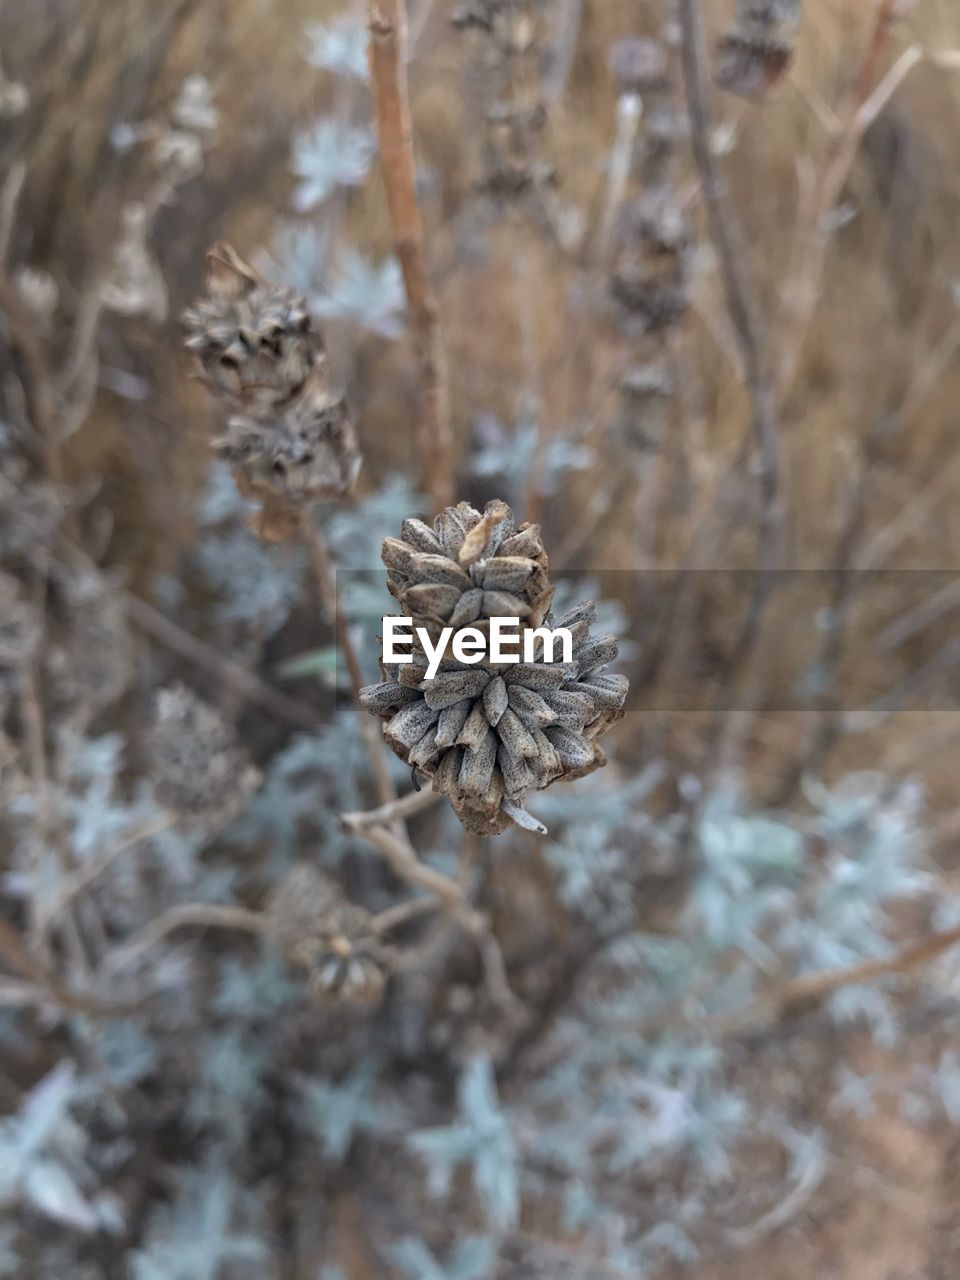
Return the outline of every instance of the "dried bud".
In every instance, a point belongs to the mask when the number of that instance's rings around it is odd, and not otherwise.
[[[306,302],[296,291],[269,284],[227,244],[219,244],[208,254],[207,294],[185,313],[186,347],[196,358],[212,390],[236,408],[245,412],[271,410],[288,403],[301,392],[313,370],[326,364],[321,339],[312,329]]]
[[[126,317],[144,316],[160,324],[168,316],[168,293],[161,269],[149,244],[151,221],[150,212],[144,204],[132,203],[123,210],[121,236],[115,248],[110,266],[101,286],[101,301],[107,309]]]
[[[791,64],[801,13],[800,0],[740,0],[735,26],[717,41],[714,73],[717,84],[725,90],[749,99],[762,99],[783,77]]]
[[[223,826],[240,812],[260,783],[260,774],[220,713],[181,684],[160,691],[156,698],[153,722],[147,744],[156,796],[161,803],[182,817]]]
[[[420,625],[481,627],[490,617],[518,617],[522,625],[539,626],[548,611],[553,594],[548,575],[548,562],[538,526],[525,523],[516,527],[511,509],[500,500],[489,501],[483,515],[466,502],[442,510],[431,527],[416,519],[407,519],[402,526],[400,539],[388,538],[383,543],[382,558],[387,568],[387,587],[403,608]]]
[[[656,253],[679,255],[685,251],[690,242],[691,235],[689,221],[684,208],[674,191],[668,185],[649,189],[625,210],[620,234],[625,240],[638,242]]]
[[[309,864],[301,864],[295,867],[274,893],[268,907],[269,935],[291,964],[305,974],[316,996],[358,1003],[380,1003],[389,971],[388,953],[380,944],[372,915],[348,900],[334,880]]]
[[[293,404],[264,416],[237,415],[229,419],[223,435],[214,440],[214,447],[232,471],[237,486],[244,496],[260,499],[263,504],[262,518],[257,522],[258,531],[269,541],[281,540],[296,524],[296,510],[317,500],[342,496],[352,490],[362,464],[353,423],[344,399],[330,393],[323,371],[317,368]]]
[[[475,666],[447,659],[431,681],[417,665],[385,667],[385,682],[361,690],[362,705],[383,718],[385,739],[402,760],[433,779],[433,789],[447,796],[466,829],[482,834],[499,833],[514,823],[528,830],[543,830],[522,805],[527,794],[558,781],[583,776],[606,762],[595,740],[620,718],[627,691],[627,678],[603,672],[618,652],[614,637],[595,639],[589,634],[596,608],[585,603],[557,620],[548,615],[546,625],[569,628],[573,638],[572,663],[544,662],[542,646],[534,663]]]
[[[124,694],[133,680],[135,650],[119,588],[111,578],[93,570],[84,572],[71,570],[58,577],[65,616],[63,638],[52,655],[55,681],[61,696],[85,717],[90,717],[109,706]]]
[[[675,380],[667,367],[659,362],[632,366],[623,376],[620,387],[623,404],[623,418],[620,424],[620,432],[632,448],[643,449],[658,448],[664,441],[670,422],[672,401],[676,391]]]
[[[608,66],[617,84],[619,94],[638,94],[643,97],[651,93],[666,92],[669,82],[669,59],[667,51],[659,41],[641,38],[626,38],[618,41],[611,47],[608,57]]]

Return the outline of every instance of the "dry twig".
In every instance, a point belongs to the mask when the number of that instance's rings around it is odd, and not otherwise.
[[[383,177],[397,255],[400,262],[420,367],[423,397],[420,442],[424,487],[438,510],[453,501],[452,446],[448,378],[437,303],[426,265],[422,219],[418,201],[407,75],[407,20],[404,0],[368,0],[369,49],[368,53]]]

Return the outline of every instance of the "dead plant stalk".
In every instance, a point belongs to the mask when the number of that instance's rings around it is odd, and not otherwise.
[[[424,487],[437,510],[453,501],[452,446],[448,377],[438,306],[427,268],[421,211],[418,202],[407,74],[407,19],[404,0],[369,0],[368,11],[369,46],[368,55],[384,186],[397,256],[401,267],[419,364],[423,399],[419,442]]]

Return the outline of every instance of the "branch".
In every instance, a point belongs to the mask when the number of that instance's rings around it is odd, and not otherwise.
[[[173,932],[186,927],[212,927],[239,930],[261,935],[266,932],[268,921],[264,914],[233,906],[208,904],[182,904],[160,914],[126,944],[106,956],[101,966],[101,975],[112,977]]]
[[[494,1002],[506,1012],[519,1017],[521,1012],[520,1004],[510,987],[500,947],[486,916],[472,907],[461,884],[421,862],[408,840],[385,827],[373,825],[348,825],[348,821],[357,815],[347,815],[340,819],[348,832],[360,835],[379,850],[390,867],[399,877],[430,892],[446,911],[476,942],[480,951],[487,987]]]
[[[127,591],[123,597],[125,612],[133,624],[164,646],[197,666],[212,672],[231,690],[246,701],[278,719],[304,729],[317,729],[318,718],[308,707],[270,686],[245,668],[234,662],[217,649],[192,635],[144,600]]]
[[[760,551],[768,568],[778,559],[780,511],[780,448],[772,381],[761,336],[761,327],[748,274],[742,233],[728,200],[726,185],[716,165],[710,143],[712,129],[705,68],[706,58],[699,0],[678,0],[678,15],[681,31],[681,56],[691,134],[691,144],[712,238],[720,265],[728,309],[742,359],[745,385],[752,401],[752,424],[761,463],[760,479],[764,509],[764,540]]]
[[[441,794],[428,789],[414,791],[372,810],[346,813],[341,816],[341,824],[348,833],[361,836],[367,827],[389,825],[397,818],[406,819],[434,806],[441,798]]]
[[[423,398],[419,447],[422,459],[424,486],[438,509],[453,501],[452,448],[448,379],[437,303],[427,270],[421,213],[418,204],[406,64],[407,24],[404,0],[368,0],[369,62],[384,185],[397,256],[401,266],[420,368]]]

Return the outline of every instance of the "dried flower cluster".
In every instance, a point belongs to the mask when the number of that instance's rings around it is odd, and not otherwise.
[[[156,795],[160,802],[181,817],[215,826],[224,825],[240,812],[260,783],[260,774],[220,713],[181,684],[160,691],[156,697],[153,722],[148,735],[147,748]]]
[[[75,718],[86,722],[121,697],[131,685],[134,673],[135,646],[127,621],[121,592],[115,579],[92,568],[83,570],[71,567],[70,572],[57,575],[58,595],[63,619],[52,639],[49,658],[57,694],[62,702],[69,705]]]
[[[499,616],[523,616],[516,603],[529,610],[527,621],[539,614],[548,627],[569,627],[573,638],[572,662],[545,662],[542,639],[538,639],[534,663],[468,665],[446,658],[434,680],[426,680],[426,664],[414,651],[414,663],[384,667],[384,681],[360,691],[364,707],[383,718],[386,741],[402,760],[433,779],[433,789],[447,796],[466,829],[482,834],[501,832],[512,824],[536,831],[543,828],[523,807],[526,796],[557,781],[581,776],[606,763],[596,740],[620,718],[627,691],[627,678],[604,671],[617,654],[616,638],[590,636],[596,609],[587,603],[556,619],[545,610],[551,594],[538,527],[522,526],[514,535],[509,510],[503,503],[490,503],[484,515],[463,503],[438,515],[431,533],[441,552],[421,552],[420,572],[461,569],[465,547],[471,572],[447,596],[434,596],[428,589],[449,584],[417,580],[416,555],[411,550],[404,572],[397,576],[398,546],[411,547],[411,524],[424,546],[430,530],[419,522],[406,522],[403,543],[388,538],[382,554],[392,577],[391,588],[417,626],[434,624],[445,609],[447,624],[458,628],[486,616],[487,592],[473,584],[485,580],[485,567],[502,563],[517,576],[509,580],[510,612]],[[515,537],[537,556],[502,554]],[[505,526],[506,537],[495,532]]]
[[[663,445],[670,419],[675,383],[670,367],[668,345],[672,332],[682,323],[689,309],[693,254],[691,229],[677,181],[678,145],[686,138],[686,119],[678,106],[673,61],[673,37],[669,23],[659,39],[635,38],[621,40],[612,47],[608,60],[621,100],[637,100],[643,105],[631,163],[632,182],[618,212],[609,284],[619,328],[630,341],[633,361],[622,381],[617,433],[632,449],[657,450]]]
[[[140,198],[125,205],[121,212],[119,235],[99,287],[100,304],[105,309],[125,317],[144,317],[159,324],[168,317],[169,299],[164,276],[152,244],[155,221],[161,208],[172,203],[177,190],[203,173],[208,150],[216,138],[219,117],[209,82],[201,75],[188,76],[165,117],[118,125],[112,133],[114,148],[124,152],[139,143],[149,144],[149,185]]]
[[[389,953],[380,943],[373,917],[367,911],[348,900],[337,882],[309,864],[301,864],[294,868],[273,894],[268,906],[268,934],[293,967],[304,973],[314,994],[324,998],[360,1003],[378,1003],[382,997],[389,972]]]
[[[463,31],[468,41],[471,79],[480,102],[483,129],[477,188],[500,204],[509,205],[531,195],[541,194],[556,183],[556,169],[550,160],[549,113],[540,71],[548,35],[549,6],[542,0],[469,0],[454,12],[453,24]]]
[[[749,99],[761,99],[784,77],[792,62],[801,16],[801,0],[738,0],[735,24],[717,42],[714,73],[717,84],[727,91]]]
[[[387,586],[406,614],[437,626],[480,625],[492,617],[517,617],[530,626],[539,626],[548,612],[553,593],[547,573],[547,558],[538,526],[524,523],[518,529],[509,506],[493,499],[482,514],[466,503],[444,509],[431,527],[414,517],[403,522],[400,539],[385,538],[382,555],[388,570]]]
[[[269,284],[229,246],[221,243],[209,254],[206,293],[184,316],[187,349],[193,354],[209,387],[232,413],[213,445],[230,468],[240,492],[262,504],[255,526],[264,539],[277,542],[290,535],[305,504],[350,492],[361,466],[353,423],[343,397],[332,390],[323,342],[313,326],[305,300],[293,290]]]

